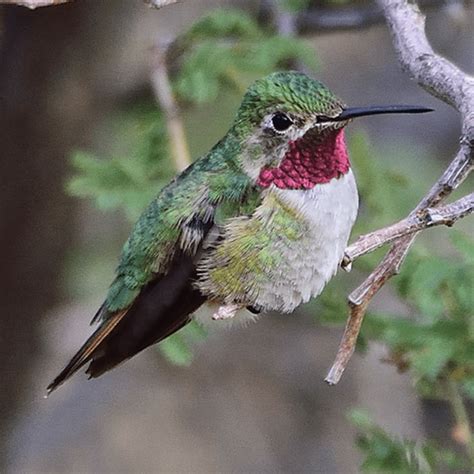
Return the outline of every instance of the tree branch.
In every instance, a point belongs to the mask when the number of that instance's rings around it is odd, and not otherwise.
[[[178,0],[144,0],[145,3],[154,8],[158,9],[163,7],[164,6],[172,4],[177,3]]]
[[[26,7],[30,9],[35,9],[39,7],[57,5],[69,2],[71,0],[0,0],[0,4],[12,4]]]
[[[451,226],[458,220],[466,216],[474,211],[474,192],[452,203],[441,207],[427,208],[411,215],[404,219],[392,225],[359,237],[356,242],[346,248],[344,259],[341,265],[345,269],[349,270],[352,263],[355,259],[379,248],[400,238],[431,227],[442,225]]]
[[[443,216],[449,220],[459,211],[459,219],[472,211],[472,194],[448,206],[436,207],[457,188],[473,169],[474,163],[474,79],[463,72],[454,65],[434,52],[425,35],[425,21],[416,4],[409,3],[405,0],[377,0],[382,9],[392,35],[393,43],[403,70],[422,87],[436,97],[452,106],[462,114],[462,133],[459,150],[451,163],[439,179],[408,217],[400,222],[413,223],[422,216],[434,216],[434,222],[443,223]],[[400,230],[392,226],[359,238],[357,242],[348,248],[348,254],[345,259],[346,268],[358,255],[359,247],[366,246],[376,248],[388,242],[394,242],[391,248],[379,264],[363,283],[348,296],[350,313],[339,349],[335,361],[325,380],[332,385],[338,382],[354,350],[361,325],[369,303],[377,292],[393,275],[397,274],[408,252],[418,233],[428,225],[412,231],[394,235]],[[372,241],[374,235],[381,238],[378,242]],[[387,241],[383,240],[382,235],[386,235]]]
[[[189,166],[191,160],[183,124],[180,118],[180,111],[171,88],[166,61],[167,49],[172,44],[171,42],[166,45],[162,44],[156,46],[154,50],[154,62],[151,75],[151,82],[155,98],[165,115],[170,143],[172,156],[176,170],[180,172]]]
[[[27,8],[34,9],[40,7],[57,5],[67,3],[74,0],[0,0],[0,4],[10,4],[27,7]],[[179,0],[142,0],[147,4],[152,7],[158,9],[164,6],[175,3]]]

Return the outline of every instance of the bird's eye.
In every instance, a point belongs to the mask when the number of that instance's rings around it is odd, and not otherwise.
[[[272,124],[275,130],[279,132],[282,132],[288,129],[293,123],[293,121],[285,114],[281,112],[278,112],[273,115],[272,120]]]

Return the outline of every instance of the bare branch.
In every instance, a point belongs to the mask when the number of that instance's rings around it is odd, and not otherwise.
[[[27,7],[27,8],[34,9],[40,7],[57,5],[67,3],[74,0],[0,0],[0,4],[10,4]],[[152,7],[158,9],[171,4],[177,3],[178,0],[142,0],[147,4]]]
[[[177,171],[182,171],[189,166],[191,160],[183,124],[180,118],[179,108],[172,91],[170,83],[166,61],[166,53],[167,49],[171,43],[167,45],[156,46],[154,52],[154,62],[151,77],[151,81],[156,101],[158,102],[165,115],[171,147],[172,157]]]
[[[178,0],[144,0],[145,3],[154,8],[158,9],[171,4],[177,3]]]
[[[450,205],[439,208],[437,206],[459,186],[472,170],[474,165],[474,79],[463,72],[454,65],[434,52],[425,35],[424,18],[416,5],[405,0],[377,0],[382,9],[392,35],[393,43],[402,67],[417,83],[431,94],[452,106],[462,114],[462,133],[459,150],[451,163],[443,174],[417,206],[403,222],[411,223],[421,216],[434,216],[434,222],[442,224],[444,218],[452,217],[458,209],[460,218],[472,211],[472,194]],[[356,243],[348,248],[348,256],[345,262],[347,266],[357,255],[350,256],[355,246],[362,245],[372,246],[371,240],[374,236],[379,237],[385,233],[387,241],[378,240],[374,249],[388,242],[394,241],[392,247],[379,264],[361,285],[349,295],[350,314],[335,361],[326,379],[329,384],[337,384],[353,352],[359,331],[367,308],[374,295],[393,275],[397,274],[406,256],[420,229],[395,236],[399,229],[391,227],[360,237]]]
[[[411,215],[404,219],[392,225],[359,237],[356,242],[351,245],[346,249],[344,259],[341,265],[345,268],[349,267],[356,258],[371,252],[382,246],[392,242],[400,238],[431,227],[442,225],[452,226],[458,220],[466,216],[474,211],[474,192],[454,202],[441,207],[433,208],[427,208]]]
[[[1,0],[0,3],[7,4],[13,4],[26,7],[30,9],[35,9],[39,7],[57,5],[69,2],[71,0]]]

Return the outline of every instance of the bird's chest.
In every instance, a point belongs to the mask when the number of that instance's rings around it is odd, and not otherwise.
[[[269,280],[266,291],[261,294],[263,305],[281,311],[292,311],[300,304],[319,294],[329,279],[334,275],[342,258],[357,213],[358,203],[357,190],[352,170],[345,175],[328,183],[316,186],[309,190],[275,190],[281,200],[295,211],[296,215],[305,222],[305,232],[288,246],[276,241],[281,260],[277,277]]]

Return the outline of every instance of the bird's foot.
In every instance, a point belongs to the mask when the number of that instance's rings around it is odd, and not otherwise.
[[[227,304],[229,305],[224,305],[219,307],[217,311],[213,314],[212,319],[215,320],[224,320],[233,318],[238,310],[242,307],[236,304]]]

